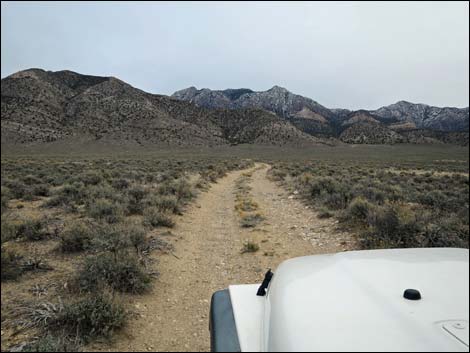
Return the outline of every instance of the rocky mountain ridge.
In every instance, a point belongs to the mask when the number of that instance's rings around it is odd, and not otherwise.
[[[216,108],[239,109],[248,107],[264,109],[273,112],[291,123],[303,132],[316,136],[338,138],[347,143],[428,143],[443,142],[448,143],[454,141],[459,144],[468,139],[469,121],[469,108],[434,107],[422,104],[415,104],[403,101],[374,110],[363,110],[353,111],[346,109],[328,109],[312,99],[295,94],[282,87],[275,86],[266,91],[256,92],[250,89],[236,89],[222,90],[198,89],[193,87],[175,92],[172,97],[190,102],[206,108]],[[433,136],[426,139],[413,137],[422,134]],[[355,124],[360,124],[354,128],[350,128]],[[368,128],[373,130],[366,134]],[[231,92],[239,93],[233,96]]]
[[[172,97],[144,92],[116,78],[84,75],[69,71],[45,71],[41,69],[29,69],[11,75],[1,80],[1,123],[2,143],[45,143],[53,141],[74,139],[121,143],[179,146],[209,146],[243,144],[257,144],[283,146],[301,146],[321,144],[354,143],[385,144],[402,143],[445,143],[468,144],[468,108],[439,108],[402,102],[372,111],[362,110],[328,109],[312,99],[291,93],[287,89],[277,86],[263,92],[256,92],[247,88],[216,91],[192,87],[175,93]]]

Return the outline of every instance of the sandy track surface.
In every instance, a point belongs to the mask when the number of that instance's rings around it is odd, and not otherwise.
[[[334,220],[320,220],[314,211],[305,206],[267,178],[268,165],[258,164],[252,171],[250,195],[257,202],[266,220],[253,229],[241,228],[239,216],[235,210],[235,182],[245,171],[232,172],[212,186],[209,191],[201,194],[197,200],[177,222],[172,239],[177,257],[170,255],[158,255],[158,269],[161,274],[157,280],[151,293],[134,298],[133,307],[138,314],[111,344],[92,346],[87,349],[106,351],[209,351],[210,345],[208,322],[211,295],[214,291],[226,288],[229,284],[260,283],[267,268],[275,268],[283,260],[298,256],[341,251],[354,248],[352,236],[338,231]],[[240,254],[245,240],[255,241],[260,247],[258,252]]]

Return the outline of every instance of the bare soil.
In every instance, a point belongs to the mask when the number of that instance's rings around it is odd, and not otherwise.
[[[239,216],[235,210],[235,182],[245,171],[235,171],[222,178],[207,191],[201,194],[197,200],[178,221],[172,233],[165,239],[174,245],[174,253],[155,255],[160,273],[151,292],[143,296],[133,298],[132,304],[137,316],[111,343],[97,343],[86,349],[98,351],[210,351],[210,340],[208,326],[210,299],[213,292],[225,288],[231,284],[258,283],[262,281],[265,271],[269,268],[273,269],[284,260],[294,257],[313,254],[328,253],[354,249],[356,245],[353,236],[338,229],[334,219],[319,219],[315,211],[306,206],[267,178],[268,164],[259,164],[252,169],[250,197],[260,205],[259,209],[266,219],[254,228],[241,228]],[[241,253],[244,241],[256,242],[260,248],[256,253]]]

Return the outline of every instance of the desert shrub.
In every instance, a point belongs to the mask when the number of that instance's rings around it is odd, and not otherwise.
[[[400,221],[396,207],[388,206],[387,207],[377,208],[374,209],[373,212],[370,212],[367,219],[370,226],[378,233],[385,236],[392,235],[399,229]]]
[[[72,336],[78,337],[86,342],[95,337],[110,337],[113,332],[123,327],[127,320],[128,315],[123,306],[115,302],[110,295],[104,294],[93,294],[77,301],[65,304],[63,308],[56,316],[49,325],[53,329],[65,331]]]
[[[107,199],[96,199],[98,200],[93,200],[87,204],[87,212],[90,217],[100,220],[103,220],[109,223],[116,223],[120,221],[123,215],[123,211],[122,206],[115,202],[111,201]]]
[[[364,236],[362,243],[366,248],[397,248],[420,247],[420,236],[422,228],[415,215],[411,213],[407,210],[396,205],[387,205],[383,207],[377,207],[371,210],[368,215],[367,220],[371,228]]]
[[[36,176],[29,174],[30,175],[26,175],[22,180],[24,184],[31,186],[40,184],[43,182],[41,178],[39,178]]]
[[[61,189],[47,201],[44,204],[45,207],[73,207],[74,204],[82,204],[86,198],[86,189],[83,183],[76,182],[72,184],[67,184],[63,185]]]
[[[208,171],[201,172],[201,178],[206,181],[212,183],[216,183],[218,178],[218,174],[215,172],[211,170],[206,170]]]
[[[29,241],[37,241],[42,240],[46,237],[47,233],[44,229],[45,225],[45,221],[40,219],[27,219],[29,220],[24,220],[19,224],[17,225],[16,230],[16,238],[22,238]]]
[[[83,182],[86,186],[93,185],[97,185],[102,181],[103,177],[98,172],[94,171],[88,171],[90,172],[83,173],[78,176],[79,181]]]
[[[457,212],[457,217],[463,225],[467,226],[467,227],[469,226],[470,218],[469,206],[467,205],[463,207]]]
[[[468,226],[463,224],[457,217],[453,216],[442,219],[442,218],[429,224],[425,228],[421,241],[424,247],[446,247],[469,248],[469,230]]]
[[[91,227],[87,225],[82,222],[74,222],[66,227],[61,237],[60,248],[62,252],[70,253],[83,251],[89,249],[92,243],[94,236],[94,232]]]
[[[107,184],[98,184],[100,185],[95,185],[87,187],[87,193],[86,197],[88,200],[105,199],[116,202],[122,202],[123,198],[121,193],[117,193],[116,190],[109,185]]]
[[[325,207],[320,207],[318,210],[318,216],[320,219],[324,219],[333,217],[333,213]]]
[[[5,182],[5,186],[10,190],[11,196],[14,199],[21,199],[27,193],[28,189],[26,185],[22,182],[18,180],[6,180]]]
[[[157,227],[161,226],[168,227],[172,227],[174,226],[174,222],[171,217],[167,212],[164,212],[155,207],[147,208],[144,212],[144,224],[148,226]]]
[[[22,197],[22,200],[27,201],[31,201],[35,200],[35,196],[33,188],[34,187],[28,186],[25,190]]]
[[[35,196],[40,196],[44,197],[49,196],[49,186],[45,184],[39,184],[32,187],[32,194]]]
[[[159,185],[156,190],[159,195],[172,195],[176,196],[179,201],[185,202],[190,200],[194,195],[190,183],[185,179],[176,179],[178,180],[167,181]]]
[[[432,190],[419,196],[418,201],[423,204],[432,207],[443,210],[446,210],[450,205],[452,209],[452,201],[450,201],[447,195],[443,192],[439,190]]]
[[[259,249],[259,245],[251,241],[248,241],[243,244],[243,247],[241,251],[242,255],[244,253],[250,253],[257,252]]]
[[[128,234],[128,230],[126,226],[122,225],[102,225],[96,225],[96,231],[97,235],[93,239],[92,244],[95,249],[102,251],[106,251],[111,252],[116,259],[118,257],[118,253],[122,252],[128,249],[131,245],[131,243]]]
[[[332,193],[327,194],[323,196],[323,202],[325,205],[331,209],[337,210],[344,209],[346,208],[349,202],[351,197],[350,193],[345,190],[344,191],[340,191]]]
[[[258,204],[251,199],[249,198],[238,198],[237,203],[236,201],[235,209],[240,212],[250,212],[255,211],[259,208]]]
[[[207,190],[209,186],[208,181],[201,175],[198,179],[194,185],[195,188],[202,190]]]
[[[77,274],[76,283],[81,292],[94,292],[101,289],[105,286],[115,291],[131,293],[142,293],[149,289],[151,280],[149,275],[143,270],[136,257],[128,255],[121,255],[118,259],[107,253],[96,256],[90,257],[85,260],[83,265]]]
[[[8,201],[9,201],[11,196],[10,191],[8,188],[2,186],[1,189],[1,214],[3,214],[8,208]]]
[[[287,177],[287,173],[286,171],[281,169],[273,168],[272,170],[271,168],[270,174],[273,180],[276,181],[282,181]]]
[[[338,190],[339,186],[339,184],[333,178],[327,177],[323,177],[312,180],[309,184],[305,185],[308,189],[310,196],[314,198],[319,196],[323,193],[331,194]]]
[[[156,208],[163,212],[168,212],[176,214],[181,214],[181,207],[179,201],[175,195],[156,195],[146,200],[148,205]]]
[[[396,201],[400,201],[404,199],[403,190],[400,186],[396,185],[385,185],[383,191],[384,197],[385,195],[388,200],[396,202]]]
[[[5,216],[4,215],[1,219],[1,243],[3,243],[11,240],[16,239],[18,230],[18,225],[10,220]]]
[[[48,264],[42,257],[35,255],[34,256],[24,259],[21,263],[21,267],[23,272],[26,272],[49,271],[54,269],[50,266]]]
[[[22,349],[22,352],[75,352],[79,351],[80,347],[79,342],[77,342],[77,339],[71,339],[65,335],[54,335],[49,333],[44,336],[40,337],[35,341],[28,344]]]
[[[146,241],[146,233],[144,228],[143,227],[136,224],[132,224],[126,228],[126,234],[129,240],[131,245],[133,246],[137,253],[139,253],[142,247],[145,245]]]
[[[128,180],[126,179],[120,178],[112,181],[112,187],[116,189],[117,190],[124,190],[129,188],[130,184]]]
[[[362,191],[358,191],[357,194],[362,196],[368,200],[377,204],[382,205],[385,201],[387,197],[386,196],[384,192],[375,187],[365,187],[361,186],[358,188]]]
[[[371,210],[374,206],[368,201],[362,197],[356,197],[349,205],[346,212],[346,216],[348,220],[364,222],[367,218]]]
[[[128,190],[128,204],[127,209],[129,214],[142,214],[142,213],[144,209],[144,205],[142,201],[147,194],[147,192],[143,187],[139,186],[135,186]]]
[[[18,278],[23,272],[22,267],[20,262],[22,257],[12,251],[8,251],[2,248],[1,251],[1,282],[8,280],[14,280]]]
[[[257,213],[247,213],[241,215],[241,226],[245,228],[249,228],[257,226],[260,223],[264,220],[264,216],[261,215],[263,214]]]

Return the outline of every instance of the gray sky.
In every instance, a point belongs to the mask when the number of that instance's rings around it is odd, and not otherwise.
[[[177,90],[191,86],[216,89],[247,87],[256,90],[266,90],[276,84],[287,88],[293,92],[307,96],[330,108],[371,109],[403,100],[440,106],[469,106],[469,2],[451,3],[244,3],[69,3],[2,2],[1,9],[1,78],[17,71],[33,67],[49,70],[69,70],[92,75],[115,76],[141,89],[154,93],[170,94]]]

